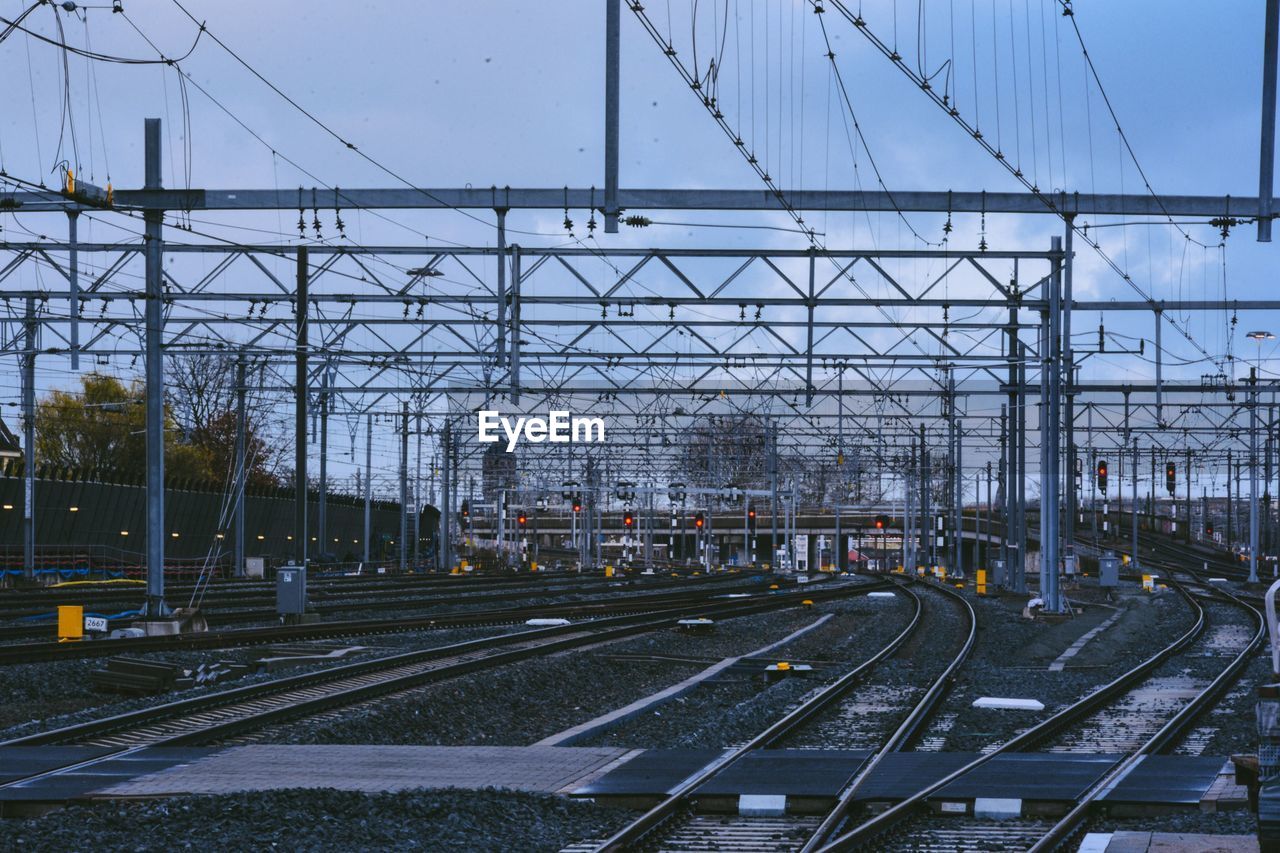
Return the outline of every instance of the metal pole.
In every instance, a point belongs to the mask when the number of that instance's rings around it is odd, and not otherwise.
[[[247,426],[246,403],[246,369],[245,358],[242,353],[237,360],[236,369],[236,428],[234,469],[235,473],[234,498],[235,502],[233,539],[234,557],[233,573],[236,578],[245,577],[245,494],[247,477],[246,464],[246,434]]]
[[[399,568],[402,573],[406,571],[409,551],[408,542],[408,456],[409,405],[406,401],[402,403],[399,478],[400,511],[399,518]]]
[[[317,555],[325,554],[329,548],[327,534],[327,462],[329,397],[328,393],[329,375],[327,369],[322,380],[323,386],[320,399],[320,431],[319,488],[317,510]]]
[[[35,446],[35,371],[38,325],[35,321],[35,299],[29,296],[26,300],[25,352],[23,360],[22,381],[24,448],[23,555],[23,575],[28,580],[35,580],[35,469],[36,465]]]
[[[932,465],[931,454],[927,447],[924,423],[919,425],[919,434],[921,445],[922,470],[921,475],[921,520],[927,566],[936,565],[936,527],[932,515],[932,491],[931,487],[932,473]]]
[[[296,269],[296,332],[295,365],[295,498],[294,557],[296,565],[305,566],[307,558],[307,469],[308,355],[308,291],[309,275],[307,246],[297,248]]]
[[[1065,435],[1065,471],[1066,509],[1062,539],[1067,562],[1071,564],[1073,573],[1078,571],[1075,561],[1074,539],[1078,512],[1078,498],[1076,480],[1076,453],[1074,428],[1075,414],[1074,373],[1074,355],[1071,342],[1071,320],[1073,297],[1073,256],[1074,216],[1067,216],[1064,237],[1062,310],[1061,318],[1062,328],[1060,339],[1061,357],[1061,377],[1065,387],[1066,403],[1062,424]]]
[[[1163,394],[1162,371],[1163,352],[1162,343],[1162,313],[1159,309],[1154,314],[1155,324],[1154,333],[1155,385],[1155,405],[1157,426],[1162,427],[1166,424],[1163,417]]]
[[[520,358],[521,354],[520,297],[522,272],[521,271],[521,250],[519,245],[514,245],[512,249],[511,314],[510,367],[510,395],[513,403],[518,403],[520,398]]]
[[[1009,324],[1007,330],[1008,368],[1008,383],[1010,387],[1007,404],[1009,418],[1007,435],[1006,510],[1005,576],[1004,581],[1007,588],[1022,592],[1022,566],[1025,560],[1021,546],[1020,484],[1023,480],[1023,471],[1019,458],[1019,423],[1022,416],[1020,401],[1020,343],[1018,339],[1018,310],[1016,306],[1009,309]]]
[[[965,569],[962,532],[964,483],[963,478],[963,432],[956,406],[954,394],[952,398],[954,433],[954,461],[953,470],[954,492],[953,503],[955,552],[954,569],[956,577],[963,578]],[[954,392],[954,375],[951,383]]]
[[[604,231],[609,234],[618,232],[619,131],[620,107],[620,40],[621,0],[606,0],[605,114]]]
[[[1009,586],[1010,572],[1010,558],[1011,508],[1009,470],[1009,452],[1012,444],[1009,439],[1009,416],[1007,404],[1002,404],[1000,419],[1001,450],[997,475],[999,486],[998,494],[1000,499],[1003,525],[1000,548],[1000,556],[1004,571],[996,573],[993,579],[995,584],[1003,588]]]
[[[1193,501],[1191,475],[1192,465],[1192,454],[1189,446],[1185,452],[1185,476],[1187,496],[1185,541],[1190,544],[1193,540],[1192,531],[1192,507]]]
[[[366,418],[366,443],[364,489],[364,516],[363,539],[363,562],[366,569],[371,561],[371,536],[372,464],[372,450],[373,416],[370,412]]]
[[[1017,491],[1017,523],[1016,528],[1018,540],[1015,591],[1019,593],[1026,593],[1026,559],[1028,538],[1027,533],[1026,489],[1027,415],[1026,395],[1027,367],[1027,348],[1025,343],[1019,342],[1018,383],[1017,468],[1018,472]]]
[[[421,562],[421,518],[423,506],[422,473],[422,454],[421,450],[422,436],[422,414],[420,410],[416,415],[415,444],[415,475],[413,489],[414,521],[414,537],[413,554],[415,569],[419,567]]]
[[[447,419],[443,426],[441,439],[442,455],[442,479],[440,543],[440,570],[445,571],[452,569],[452,547],[451,535],[452,513],[452,493],[451,489],[453,478],[451,462],[451,428]]]
[[[994,508],[993,496],[992,467],[989,459],[986,465],[986,485],[987,485],[985,538],[980,546],[983,558],[982,565],[990,569],[990,547],[993,534]]]
[[[805,376],[806,388],[806,406],[812,406],[814,389],[812,380],[814,345],[814,314],[816,305],[815,294],[815,270],[816,256],[815,251],[811,248],[809,255],[808,285],[806,370]]]
[[[164,378],[162,347],[163,329],[163,250],[162,233],[163,209],[149,208],[144,212],[145,228],[145,336],[146,354],[145,377],[146,489],[147,511],[146,553],[147,561],[147,593],[142,615],[145,619],[159,619],[168,616],[170,611],[164,597],[165,504],[164,495]],[[161,125],[159,119],[145,119],[145,189],[157,190],[162,188],[161,167]]]
[[[1258,424],[1257,411],[1258,405],[1257,374],[1255,369],[1251,378],[1252,386],[1250,393],[1249,413],[1250,417],[1250,530],[1249,583],[1258,583],[1259,518],[1258,505]]]
[[[1060,430],[1062,422],[1061,373],[1062,362],[1061,358],[1062,282],[1063,263],[1060,257],[1053,261],[1054,271],[1050,284],[1046,369],[1048,373],[1048,394],[1046,416],[1047,434],[1045,438],[1048,471],[1041,478],[1049,484],[1042,503],[1042,520],[1044,559],[1044,570],[1049,578],[1047,608],[1051,612],[1061,612],[1062,606],[1058,575],[1060,560],[1060,474],[1061,452]],[[1062,239],[1055,236],[1052,240],[1052,250],[1059,253],[1062,249]]]
[[[1232,451],[1228,448],[1227,455],[1226,484],[1226,544],[1229,549],[1233,547],[1234,537],[1232,479],[1232,468],[1233,456]]]
[[[70,208],[67,212],[68,218],[69,266],[68,275],[70,296],[68,305],[69,317],[70,357],[72,370],[79,370],[80,343],[79,326],[79,313],[80,309],[78,269],[78,211]]]
[[[775,572],[779,568],[775,565],[778,546],[778,482],[777,431],[775,422],[769,421],[769,439],[770,445],[769,468],[771,496],[771,524],[770,555],[769,562]]]
[[[1135,436],[1132,440],[1132,505],[1131,509],[1132,523],[1132,541],[1131,546],[1132,566],[1135,571],[1140,568],[1138,531],[1138,462],[1139,456],[1137,439]]]
[[[1267,0],[1265,13],[1263,83],[1259,175],[1258,242],[1271,242],[1271,219],[1273,207],[1273,183],[1275,144],[1277,73],[1277,49],[1280,31],[1280,0]]]
[[[507,360],[507,341],[506,318],[507,301],[506,284],[506,266],[507,262],[505,224],[507,208],[498,208],[496,212],[497,218],[497,284],[496,323],[496,362],[499,370],[505,368]]]
[[[837,572],[842,571],[846,568],[847,549],[842,545],[841,505],[837,502],[835,506],[835,517],[833,551],[834,567]],[[904,544],[906,540],[905,531],[906,521],[904,517]],[[904,556],[904,566],[906,561]]]
[[[1090,497],[1089,501],[1092,536],[1095,548],[1098,544],[1098,515],[1096,505],[1096,496],[1094,488],[1087,488],[1086,490]],[[1096,454],[1094,450],[1093,439],[1093,407],[1091,403],[1087,409],[1088,423],[1088,435],[1087,458],[1091,467],[1096,464]]]

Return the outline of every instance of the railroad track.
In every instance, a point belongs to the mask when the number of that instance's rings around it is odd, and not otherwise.
[[[192,745],[215,742],[287,720],[293,720],[422,686],[427,683],[538,656],[674,626],[678,619],[692,614],[731,618],[799,605],[806,600],[826,600],[883,588],[883,584],[829,584],[817,588],[708,603],[689,604],[659,613],[609,617],[586,624],[547,628],[405,653],[208,694],[1,742],[0,747],[79,744],[107,747],[109,751],[92,762],[116,758],[147,747]],[[55,774],[82,762],[6,783],[0,789]]]
[[[666,851],[699,850],[769,851],[796,851],[811,845],[839,825],[859,785],[886,755],[901,749],[915,738],[942,698],[972,648],[976,633],[976,616],[969,602],[948,587],[907,580],[894,586],[913,601],[914,610],[908,625],[879,651],[835,681],[807,696],[802,703],[761,733],[707,765],[685,781],[664,800],[602,843],[581,847],[602,853],[642,848]],[[895,730],[880,742],[880,748],[865,764],[831,812],[822,820],[801,816],[763,818],[704,816],[693,814],[698,789],[754,750],[780,747],[828,715],[841,716],[841,706],[875,668],[903,648],[919,631],[924,622],[925,603],[915,588],[931,589],[936,594],[951,598],[968,623],[958,652],[898,721]]]
[[[559,604],[536,604],[519,607],[432,614],[390,619],[355,620],[296,625],[214,630],[192,634],[86,641],[74,643],[44,642],[0,645],[0,665],[6,665],[122,654],[228,648],[287,642],[369,636],[424,630],[518,624],[535,617],[576,617],[653,611],[660,606],[679,606],[692,600],[705,601],[719,594],[733,594],[738,588],[730,586],[700,587],[697,591],[683,590],[640,595],[616,596]]]
[[[447,596],[417,597],[410,592],[399,589],[382,590],[372,599],[346,599],[339,601],[332,598],[313,601],[309,609],[322,616],[362,611],[421,611],[430,607],[451,607],[480,605],[545,597],[571,595],[622,586],[661,588],[675,587],[686,588],[712,584],[729,584],[745,581],[753,576],[727,574],[677,579],[668,578],[618,579],[593,578],[583,583],[570,582],[566,579],[545,583],[539,582],[527,583],[515,589],[508,586],[495,592],[476,592],[471,589],[459,589]],[[205,613],[207,624],[216,627],[277,620],[278,616],[272,596],[269,608],[222,611],[211,610]],[[54,627],[52,621],[33,624],[0,625],[0,643],[50,635]],[[134,617],[111,621],[110,628],[125,627],[135,621]]]
[[[1097,797],[1146,755],[1171,751],[1197,721],[1237,679],[1265,639],[1265,623],[1256,608],[1230,594],[1214,590],[1208,592],[1217,599],[1207,609],[1181,582],[1168,578],[1191,608],[1196,620],[1188,630],[1152,656],[1097,690],[876,816],[836,836],[819,849],[834,852],[874,847],[879,850],[991,850],[993,821],[945,819],[921,816],[921,806],[930,796],[995,756],[1055,743],[1062,751],[1090,748],[1092,752],[1119,751],[1126,755],[1081,797],[1069,813],[1057,822],[1029,819],[998,822],[1009,835],[998,849],[1046,851],[1058,849],[1082,829]],[[1157,700],[1162,680],[1174,677],[1183,657],[1202,653],[1211,648],[1216,671],[1210,678],[1204,671],[1173,703]],[[1250,640],[1235,654],[1218,654],[1223,632],[1209,629],[1211,620],[1234,626],[1240,621],[1223,619],[1227,610],[1234,608],[1254,629]],[[1159,704],[1149,710],[1159,715],[1157,725],[1131,724],[1119,740],[1111,736],[1103,724],[1109,714],[1113,723],[1133,722],[1132,705]]]
[[[454,592],[510,588],[548,581],[580,580],[584,582],[602,582],[603,577],[572,572],[541,572],[536,575],[527,573],[516,575],[465,575],[357,576],[322,578],[308,577],[309,593],[319,598],[372,592],[399,591],[406,593],[443,591]],[[67,587],[47,587],[34,590],[0,589],[0,618],[16,618],[43,613],[60,604],[83,604],[97,607],[126,606],[137,602],[144,589],[142,585],[102,585],[86,584]],[[208,603],[225,604],[274,601],[275,585],[273,581],[238,580],[216,582],[207,588],[204,599]],[[189,600],[194,590],[191,585],[175,585],[166,587],[166,594],[174,601]]]

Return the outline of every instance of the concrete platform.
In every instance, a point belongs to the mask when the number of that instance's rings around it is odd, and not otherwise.
[[[0,764],[11,774],[0,778],[0,809],[90,799],[233,793],[295,788],[325,788],[373,793],[429,788],[498,788],[543,793],[561,793],[639,805],[662,797],[723,753],[719,750],[631,750],[617,747],[332,745],[251,745],[219,748],[145,748],[108,756],[93,748],[37,747],[0,750]],[[1118,756],[1018,754],[998,757],[940,791],[930,802],[974,814],[995,805],[1011,814],[1051,814],[1064,807],[1111,767]],[[867,758],[867,750],[762,750],[740,761],[698,792],[710,810],[733,809],[741,796],[781,798],[787,811],[801,813],[820,810],[834,800]],[[1115,785],[1103,796],[1112,810],[1126,807],[1141,815],[1186,809],[1219,810],[1242,806],[1223,758],[1159,756]],[[885,803],[899,800],[976,757],[970,753],[904,753],[887,757],[859,790],[862,801]]]
[[[331,788],[350,791],[383,792],[420,788],[502,788],[532,792],[551,793],[581,787],[639,752],[625,749],[585,747],[462,747],[383,745],[250,745],[222,749],[192,762],[93,790],[92,798],[147,797],[181,794],[216,794],[289,788]]]
[[[1170,833],[1125,831],[1113,833],[1089,833],[1078,849],[1078,853],[1255,853],[1260,849],[1256,837],[1248,835],[1216,835],[1185,833]]]

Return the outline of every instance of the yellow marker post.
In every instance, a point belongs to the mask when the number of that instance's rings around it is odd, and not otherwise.
[[[605,565],[605,578],[612,578],[614,575],[614,568],[610,565]]]
[[[538,569],[538,564],[535,562],[531,562],[531,572],[537,573]]]
[[[58,641],[79,640],[83,639],[83,626],[84,622],[83,605],[59,605],[57,609],[58,613]]]
[[[937,569],[937,575],[940,581],[946,582],[946,568],[943,566],[939,566]]]
[[[978,595],[983,596],[987,595],[987,571],[979,569],[976,573],[976,590]]]

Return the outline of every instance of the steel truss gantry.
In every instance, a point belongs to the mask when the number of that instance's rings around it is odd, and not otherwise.
[[[1073,300],[1071,245],[1028,251],[838,249],[551,247],[509,244],[505,223],[511,211],[579,207],[605,212],[603,195],[584,189],[353,189],[317,191],[342,208],[493,211],[495,244],[459,247],[310,242],[291,245],[166,240],[168,212],[292,210],[317,192],[282,190],[171,190],[160,187],[158,120],[147,120],[145,188],[115,191],[112,207],[49,190],[0,194],[0,209],[67,216],[68,238],[0,242],[0,353],[23,358],[25,416],[29,424],[36,359],[144,360],[148,403],[148,615],[163,616],[163,358],[170,354],[227,353],[268,369],[258,389],[294,395],[301,500],[305,498],[306,419],[314,397],[365,414],[405,396],[450,431],[449,452],[472,464],[481,456],[466,418],[479,405],[538,412],[554,406],[614,417],[619,465],[651,464],[668,437],[711,415],[749,414],[767,421],[783,446],[800,455],[849,442],[882,467],[925,426],[925,443],[945,441],[955,469],[963,450],[976,467],[998,456],[1005,513],[1020,518],[1023,490],[1003,485],[1026,482],[1025,447],[1041,447],[1040,477],[1067,484],[1068,520],[1076,514],[1072,482],[1079,399],[1098,422],[1163,441],[1169,428],[1213,459],[1244,434],[1233,424],[1246,405],[1235,377],[1197,384],[1163,380],[1076,381],[1074,368],[1090,355],[1071,346],[1072,311],[1143,312],[1160,321],[1162,312],[1223,310],[1221,301]],[[800,192],[787,195],[793,208],[1080,215],[1255,216],[1258,199],[1062,193],[1046,205],[1043,194]],[[771,193],[746,190],[618,190],[612,212],[669,210],[766,211],[783,209]],[[144,239],[119,243],[78,241],[77,223],[85,216],[142,216]],[[66,287],[31,286],[30,268],[51,272]],[[1280,299],[1229,303],[1238,310],[1280,310]],[[1056,519],[1057,488],[1044,488],[1044,519]],[[952,479],[951,510],[963,500],[962,474]],[[1028,411],[1042,402],[1044,410],[1028,428]],[[444,465],[456,491],[459,472]],[[295,537],[304,560],[306,535]],[[1046,565],[1058,564],[1049,544]]]

